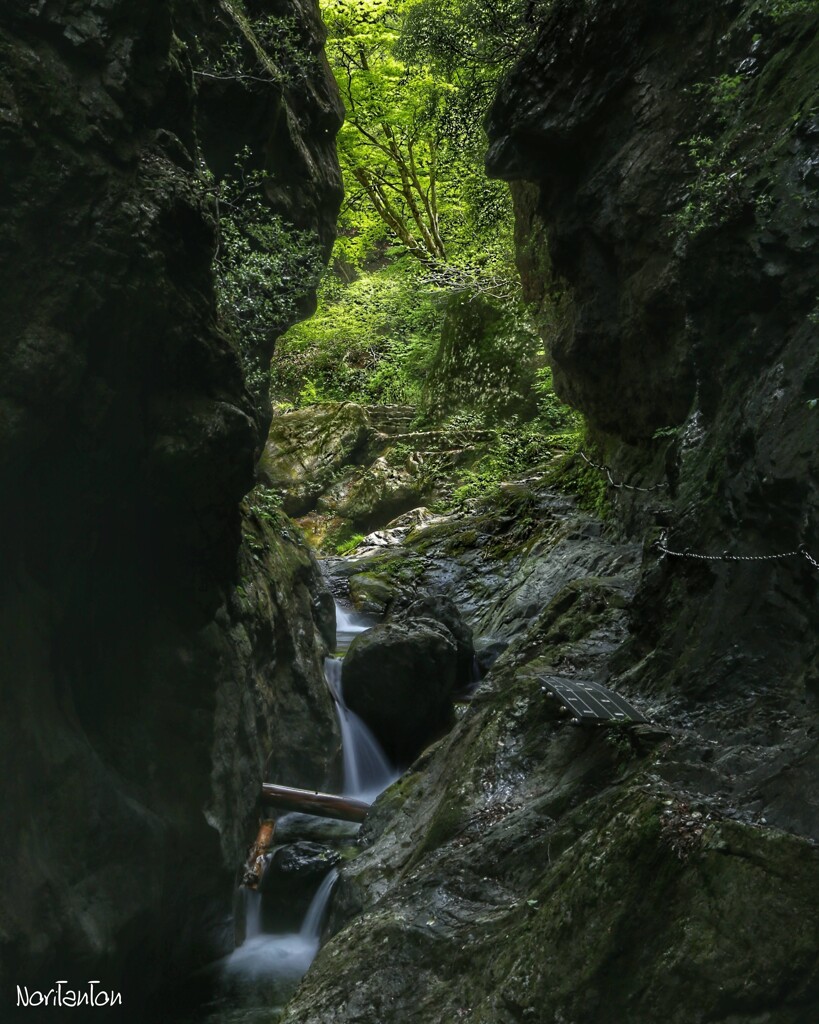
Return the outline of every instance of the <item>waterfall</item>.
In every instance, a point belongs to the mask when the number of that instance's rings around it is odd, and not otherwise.
[[[243,905],[245,920],[245,933],[246,941],[257,937],[262,933],[261,922],[261,895],[256,891],[243,886],[241,890],[243,894]]]
[[[301,938],[310,941],[315,941],[317,948],[320,939],[320,935],[326,912],[338,875],[337,869],[333,868],[327,875],[316,893],[309,907],[299,933]]]
[[[398,777],[398,773],[389,762],[375,737],[361,718],[346,706],[343,696],[341,678],[342,659],[326,658],[325,663],[325,677],[336,706],[342,741],[343,769],[343,795],[371,802]],[[354,624],[348,614],[336,603],[337,623],[337,633],[340,637],[346,633],[360,633],[369,627]]]
[[[347,650],[355,636],[369,629],[369,624],[362,617],[351,611],[347,611],[336,600],[335,604],[336,616],[337,651],[342,652]]]
[[[245,920],[245,940],[224,962],[224,980],[233,994],[234,1004],[268,1006],[280,1004],[291,994],[319,951],[321,930],[338,876],[335,867],[326,875],[311,901],[298,933],[267,933],[262,930],[260,893],[243,888],[243,909]],[[342,794],[371,802],[398,776],[363,720],[346,706],[341,690],[341,659],[326,658],[325,677],[336,706],[342,739],[344,781]],[[346,650],[355,636],[369,627],[336,604],[339,650]]]
[[[260,982],[267,985],[271,991],[284,992],[292,988],[308,969],[319,949],[321,929],[338,875],[337,869],[332,869],[323,880],[309,906],[298,933],[262,933],[259,919],[261,900],[259,894],[245,889],[244,905],[246,918],[246,940],[224,962],[225,975],[235,983],[239,983],[247,994],[258,994]]]
[[[356,613],[345,609],[337,602],[335,602],[336,612],[337,631],[356,633],[361,632],[369,628],[360,618]]]

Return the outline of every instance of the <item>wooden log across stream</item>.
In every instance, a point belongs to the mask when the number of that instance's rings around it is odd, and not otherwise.
[[[269,804],[318,816],[356,822],[363,821],[370,808],[370,804],[360,800],[269,783],[263,783],[260,798],[262,803]]]

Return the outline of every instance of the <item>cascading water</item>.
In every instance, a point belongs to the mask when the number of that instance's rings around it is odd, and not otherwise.
[[[374,736],[362,719],[348,708],[343,699],[341,683],[341,659],[327,658],[325,662],[325,676],[336,705],[342,740],[343,770],[343,795],[371,802],[399,776],[389,762]]]
[[[246,936],[245,941],[224,962],[224,973],[228,986],[240,991],[242,1004],[255,1003],[268,1006],[283,1002],[291,993],[314,959],[319,947],[321,929],[338,875],[336,869],[332,869],[323,880],[308,909],[299,932],[283,934],[269,934],[261,931],[261,896],[255,891],[243,889]]]
[[[224,962],[223,976],[231,1005],[255,1006],[267,1012],[287,999],[318,953],[321,928],[338,874],[333,868],[324,879],[312,900],[299,931],[291,933],[268,933],[262,931],[261,916],[262,896],[254,890],[242,888],[243,909],[245,922],[245,940]],[[341,685],[341,658],[327,658],[325,662],[325,678],[336,705],[342,740],[344,782],[343,795],[371,802],[398,776],[363,720],[345,705]],[[370,626],[336,604],[338,651],[346,651],[355,636]],[[220,1023],[227,1018],[219,1015],[209,1019]]]
[[[338,651],[346,651],[350,645],[355,636],[371,627],[359,616],[343,608],[339,603],[335,601],[336,619],[336,631],[337,639],[336,646]]]
[[[342,658],[326,658],[325,663],[325,678],[336,705],[342,740],[343,770],[343,795],[371,802],[399,776],[386,757],[378,742],[362,719],[347,707],[343,697],[341,681]],[[339,650],[346,650],[355,636],[370,627],[356,619],[336,602],[337,646]]]

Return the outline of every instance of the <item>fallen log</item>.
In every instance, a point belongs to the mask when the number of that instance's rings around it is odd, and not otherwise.
[[[262,803],[269,804],[318,816],[356,822],[363,821],[371,805],[361,800],[263,782],[260,799]]]

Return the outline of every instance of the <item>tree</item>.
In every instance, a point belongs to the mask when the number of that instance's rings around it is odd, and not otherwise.
[[[449,187],[453,161],[443,117],[453,87],[422,68],[410,68],[397,57],[401,9],[384,0],[329,0],[323,10],[329,33],[328,52],[346,108],[346,121],[339,138],[339,151],[348,180],[356,184],[348,201],[354,207],[358,199],[356,191],[362,192],[385,225],[416,259],[428,266],[448,259],[441,223],[440,191]]]

